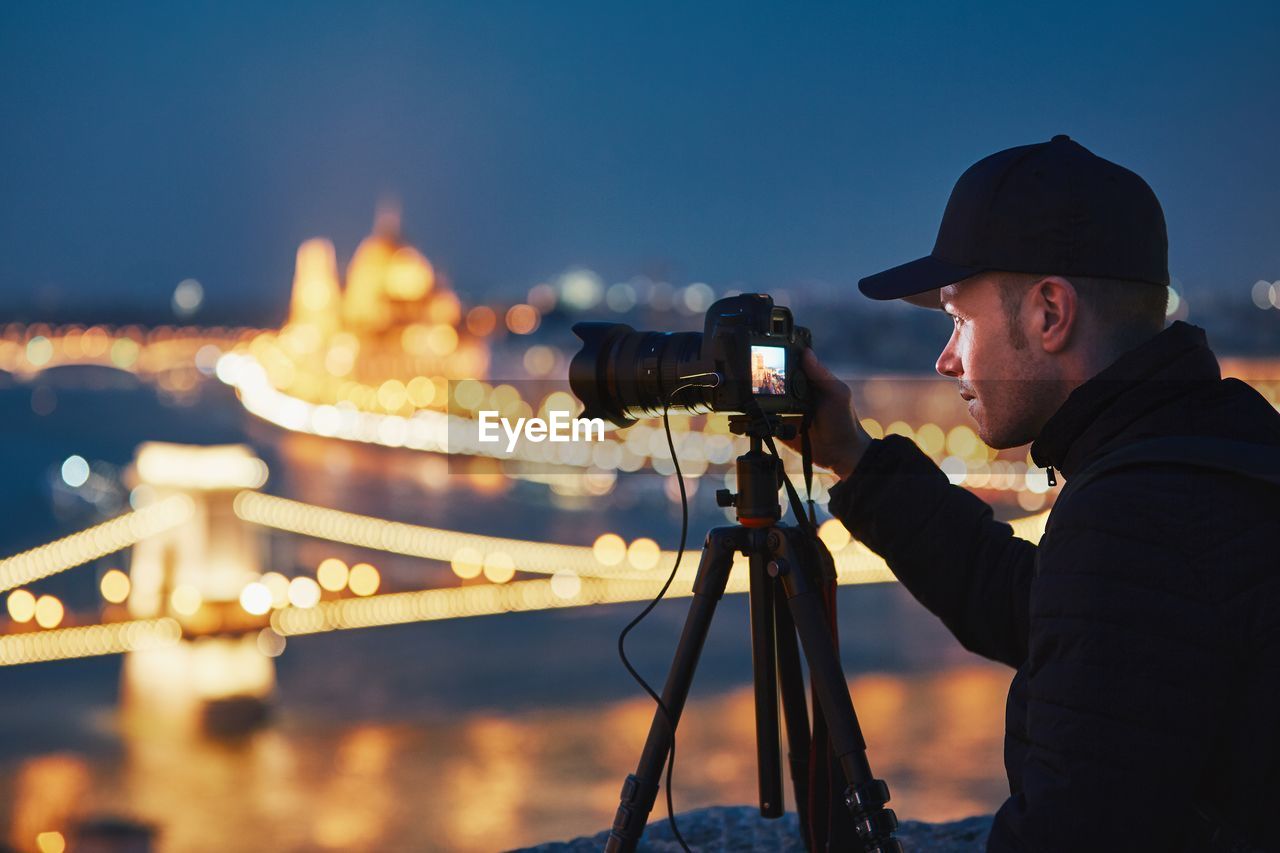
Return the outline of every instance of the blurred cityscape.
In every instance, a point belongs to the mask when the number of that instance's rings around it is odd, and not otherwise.
[[[0,569],[5,605],[0,661],[10,699],[0,757],[0,831],[12,850],[392,850],[494,850],[597,831],[611,820],[619,786],[637,758],[653,707],[621,670],[613,650],[618,629],[658,590],[676,562],[681,498],[662,424],[645,421],[589,447],[574,444],[519,461],[456,444],[454,427],[483,408],[525,417],[575,405],[565,381],[579,319],[609,320],[651,330],[700,330],[705,309],[733,289],[639,277],[613,283],[582,267],[530,287],[521,301],[476,301],[402,234],[398,210],[382,209],[371,235],[351,251],[318,237],[298,246],[294,282],[280,282],[281,317],[210,316],[199,281],[181,281],[163,309],[64,310],[7,324],[0,335],[0,393],[6,401],[7,524]],[[824,513],[821,534],[835,556],[841,585],[842,655],[877,770],[894,784],[895,806],[907,818],[943,820],[994,809],[1005,795],[999,745],[1006,671],[967,654],[894,583],[884,564]],[[844,289],[813,284],[771,294],[813,332],[816,350],[851,386],[868,430],[911,436],[953,480],[988,500],[1022,537],[1037,539],[1055,491],[1022,449],[997,453],[977,439],[953,385],[931,373],[951,323],[934,311],[870,304]],[[732,596],[718,618],[680,735],[677,808],[755,800],[749,641],[743,596]],[[732,461],[746,446],[721,416],[672,416],[671,431],[690,499],[690,546],[667,598],[632,641],[632,654],[651,681],[661,680],[680,625],[704,530],[727,521],[710,492],[734,484]],[[1175,286],[1169,316],[1205,326],[1227,372],[1280,402],[1280,280],[1192,301]],[[832,476],[819,471],[812,494],[823,511]],[[740,566],[729,588],[746,590]]]

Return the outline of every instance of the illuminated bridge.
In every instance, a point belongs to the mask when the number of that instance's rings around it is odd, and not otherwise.
[[[261,493],[267,468],[243,446],[193,447],[152,443],[141,446],[133,468],[155,496],[150,505],[0,561],[0,590],[8,593],[9,626],[0,642],[0,665],[139,650],[203,637],[254,634],[264,652],[283,647],[283,637],[343,629],[647,599],[657,592],[677,556],[646,537],[629,542],[608,532],[589,547],[489,536],[403,523],[316,506]],[[258,537],[269,530],[447,564],[462,586],[391,592],[380,590],[381,576],[371,564],[325,559],[310,573],[290,577],[257,565]],[[132,548],[129,573],[114,569],[101,576],[102,614],[67,614],[52,596],[37,596],[26,588],[42,579]],[[822,527],[823,538],[834,551],[841,583],[869,583],[892,579],[882,561],[850,539],[837,522]],[[669,595],[688,595],[697,562],[696,551],[686,557]],[[1035,536],[1041,520],[1038,515],[1019,523],[1023,535]],[[730,591],[745,591],[745,576],[737,572]]]

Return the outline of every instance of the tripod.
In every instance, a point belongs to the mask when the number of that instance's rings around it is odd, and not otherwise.
[[[898,824],[893,811],[884,807],[890,796],[885,782],[874,778],[865,752],[866,748],[838,658],[820,582],[834,578],[834,564],[820,541],[804,530],[782,524],[777,491],[784,477],[779,457],[764,452],[762,444],[773,436],[791,437],[793,428],[776,418],[736,416],[730,419],[730,431],[750,437],[750,449],[736,460],[738,494],[723,490],[716,494],[720,506],[735,506],[738,525],[711,529],[706,538],[693,587],[694,595],[637,769],[625,782],[605,851],[623,853],[636,849],[657,796],[660,780],[706,636],[737,552],[748,556],[750,608],[760,811],[766,819],[783,816],[778,699],[781,690],[794,794],[807,846],[809,837],[805,808],[809,794],[808,761],[811,737],[797,637],[807,663],[818,707],[814,717],[825,720],[833,750],[847,783],[842,800],[851,813],[860,849],[869,853],[901,853],[901,845],[892,835]]]

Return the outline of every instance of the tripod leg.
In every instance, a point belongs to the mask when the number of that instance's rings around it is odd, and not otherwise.
[[[775,598],[778,666],[784,719],[786,728],[790,771],[801,835],[809,843],[809,757],[811,736],[800,656],[794,624],[789,609],[780,598]]]
[[[750,567],[750,608],[759,798],[760,814],[769,819],[783,816],[782,777],[779,740],[778,679],[778,663],[776,651],[775,606],[775,581],[767,573],[768,556],[765,547],[765,530],[753,529],[750,533],[749,563]]]
[[[637,769],[624,783],[619,805],[605,850],[611,853],[635,850],[642,835],[655,801],[673,738],[716,607],[724,592],[735,551],[740,549],[743,542],[742,528],[727,527],[712,530],[706,538],[693,588],[694,594],[670,670],[661,695],[663,707],[656,709]]]
[[[892,837],[898,823],[893,811],[884,807],[889,798],[887,785],[873,777],[866,753],[866,746],[836,653],[819,591],[812,583],[803,563],[804,548],[791,543],[791,535],[804,535],[795,530],[776,528],[771,535],[770,546],[776,555],[768,570],[781,582],[809,668],[810,676],[827,724],[833,749],[849,784],[844,798],[854,817],[856,830],[865,850],[896,853],[902,846]]]

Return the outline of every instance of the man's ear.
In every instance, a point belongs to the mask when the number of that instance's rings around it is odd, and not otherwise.
[[[1033,340],[1038,340],[1043,350],[1048,353],[1059,353],[1067,347],[1076,331],[1075,327],[1078,314],[1078,296],[1075,288],[1067,279],[1057,276],[1048,276],[1038,280],[1031,288],[1029,303],[1033,323],[1029,331]]]

